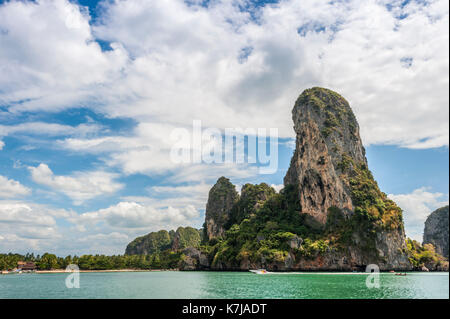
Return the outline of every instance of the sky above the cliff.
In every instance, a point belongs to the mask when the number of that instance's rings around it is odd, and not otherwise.
[[[246,183],[266,182],[280,189],[293,152],[292,106],[303,89],[315,86],[327,87],[343,95],[349,102],[358,120],[370,167],[381,188],[403,208],[407,235],[421,241],[424,220],[431,211],[448,203],[449,125],[449,14],[448,1],[316,1],[183,0],[133,1],[0,1],[0,252],[54,252],[61,255],[91,253],[121,254],[132,239],[151,231],[187,226],[202,227],[208,190],[221,175],[227,176],[239,187]],[[280,139],[278,151],[278,170],[273,174],[259,174],[258,164],[174,164],[167,158],[172,143],[168,137],[175,128],[192,128],[193,120],[200,120],[204,128],[278,128]]]

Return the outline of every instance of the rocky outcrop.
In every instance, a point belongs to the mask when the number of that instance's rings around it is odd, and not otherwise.
[[[380,270],[407,270],[424,265],[433,260],[435,265],[441,269],[448,268],[439,258],[426,258],[429,254],[428,247],[422,248],[414,243],[406,245],[401,209],[380,190],[369,169],[359,132],[359,126],[347,101],[337,93],[324,88],[313,88],[304,91],[297,100],[292,113],[296,135],[296,148],[284,181],[285,187],[278,193],[265,183],[257,185],[246,184],[239,195],[230,180],[222,176],[210,190],[205,214],[204,239],[201,249],[190,242],[182,243],[179,229],[173,236],[172,249],[182,251],[179,269],[188,270],[208,269],[217,270],[243,270],[261,268],[278,271],[299,270],[331,270],[342,271],[365,270],[367,265],[376,264]]]
[[[176,231],[173,239],[172,246],[171,246],[173,251],[175,251],[189,247],[193,247],[195,248],[199,246],[201,242],[201,232],[198,230],[194,228],[190,227],[179,227]]]
[[[429,215],[425,223],[425,226],[423,240],[423,244],[431,244],[435,247],[435,251],[439,254],[447,258],[449,257],[449,206],[445,206],[436,210]]]
[[[247,183],[242,187],[240,196],[233,207],[230,212],[229,220],[225,226],[228,228],[234,224],[239,224],[242,220],[251,216],[260,208],[269,197],[276,193],[275,189],[264,183],[256,185],[251,184]]]
[[[348,102],[337,93],[327,89],[315,87],[304,91],[296,101],[292,113],[296,135],[296,148],[284,181],[285,185],[297,185],[301,212],[309,216],[304,220],[311,225],[319,225],[319,228],[325,228],[330,210],[339,210],[348,224],[353,219],[354,228],[346,230],[352,232],[351,239],[348,243],[349,251],[342,254],[355,265],[366,265],[373,262],[384,268],[398,268],[407,269],[411,267],[404,252],[406,248],[401,209],[384,194],[379,189],[377,184],[369,170],[364,148],[359,133],[359,126]]]
[[[181,270],[205,270],[209,269],[210,265],[207,254],[203,253],[198,248],[188,247],[181,252],[183,253],[179,268]]]
[[[346,171],[345,162],[351,162],[367,165],[364,148],[359,135],[359,127],[355,117],[347,101],[338,94],[330,90],[319,88],[313,88],[304,91],[296,101],[292,113],[296,135],[296,149],[289,168],[284,180],[284,184],[299,184],[299,196],[302,212],[308,214],[321,224],[325,225],[327,218],[327,212],[330,207],[337,207],[346,212],[351,212],[353,208],[351,197],[351,192],[348,181],[353,168],[351,167]]]
[[[239,196],[234,185],[226,177],[220,177],[214,186],[210,190],[206,207],[205,218],[206,235],[209,240],[216,238],[223,237],[225,232],[225,226],[229,220],[231,209],[239,198]]]
[[[165,229],[157,232],[152,232],[144,236],[139,237],[135,239],[127,245],[125,253],[127,255],[145,255],[154,253],[158,251],[162,251],[170,248],[173,240],[174,232],[169,233]]]
[[[157,232],[152,232],[146,235],[137,238],[127,245],[125,253],[127,255],[147,255],[168,250],[176,251],[184,249],[188,247],[199,247],[201,240],[201,230],[190,227],[180,227],[175,231],[171,230],[171,231],[162,230]]]

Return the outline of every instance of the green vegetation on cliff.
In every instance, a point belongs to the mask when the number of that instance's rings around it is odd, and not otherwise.
[[[157,232],[152,232],[146,235],[137,238],[130,243],[128,245],[125,252],[126,255],[149,255],[169,250],[175,251],[189,247],[198,247],[201,241],[202,231],[191,227],[180,227],[175,231],[171,231],[161,230]]]
[[[179,227],[176,232],[172,244],[172,250],[178,250],[183,249],[189,247],[193,247],[198,248],[202,240],[202,233],[203,232],[191,227]]]
[[[212,251],[213,258],[212,265],[214,266],[220,263],[232,264],[237,267],[244,259],[255,262],[262,258],[268,262],[275,262],[284,260],[290,250],[289,241],[297,235],[307,239],[298,252],[304,255],[311,255],[314,250],[321,250],[326,243],[322,240],[319,245],[319,232],[305,225],[304,219],[308,217],[301,213],[301,208],[298,201],[296,185],[288,185],[278,194],[267,189],[266,185],[253,185],[247,184],[247,190],[252,190],[248,197],[244,196],[236,203],[234,210],[238,211],[246,208],[249,213],[241,220],[229,227],[226,233],[225,239],[213,244]],[[255,201],[255,197],[250,194],[257,194],[262,189],[267,196],[266,201],[257,206],[252,205]]]
[[[414,240],[407,238],[407,252],[411,263],[416,270],[420,270],[424,266],[430,270],[434,270],[438,268],[448,269],[448,260],[436,253],[435,248],[432,244],[426,244],[422,245],[418,242]]]
[[[168,249],[171,245],[173,240],[173,234],[165,230],[161,230],[157,232],[152,232],[147,235],[139,237],[132,241],[127,247],[125,252],[127,255],[140,254],[150,254]]]

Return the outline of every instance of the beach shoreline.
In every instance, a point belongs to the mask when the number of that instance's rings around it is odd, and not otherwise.
[[[175,269],[111,269],[109,270],[79,270],[80,273],[98,273],[105,272],[109,273],[114,272],[151,272],[172,271],[179,271]],[[74,271],[67,271],[64,269],[58,269],[56,270],[39,270],[32,272],[34,273],[41,274],[62,273],[69,273]]]

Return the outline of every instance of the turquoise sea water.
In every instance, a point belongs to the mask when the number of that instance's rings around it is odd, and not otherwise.
[[[311,299],[326,298],[362,298],[366,299],[385,298],[449,298],[449,273],[410,273],[406,276],[398,276],[388,273],[381,273],[379,279],[380,287],[369,289],[366,285],[367,274],[300,273],[280,273],[261,275],[244,272],[185,272],[163,271],[154,272],[80,273],[80,288],[66,289],[65,281],[68,274],[63,273],[55,274],[20,274],[0,275],[0,298],[167,298],[171,299],[184,298],[303,298]]]

